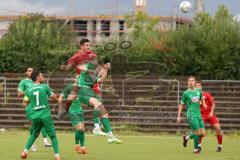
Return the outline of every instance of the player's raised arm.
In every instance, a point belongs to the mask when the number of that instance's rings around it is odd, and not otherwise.
[[[110,63],[106,63],[108,64],[105,64],[103,68],[101,70],[98,75],[99,77],[98,81],[96,82],[102,82],[106,79],[108,72],[108,71],[110,68]]]

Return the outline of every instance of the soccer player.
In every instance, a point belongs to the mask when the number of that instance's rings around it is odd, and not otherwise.
[[[28,106],[30,111],[29,115],[32,121],[32,128],[33,132],[29,137],[26,145],[24,150],[21,154],[21,159],[26,159],[27,157],[28,151],[29,149],[37,138],[42,128],[44,128],[49,136],[52,142],[55,155],[55,160],[60,160],[59,150],[58,146],[58,142],[55,131],[53,120],[52,121],[48,100],[49,96],[53,101],[58,101],[58,99],[54,93],[51,90],[48,85],[44,84],[40,84],[44,79],[42,74],[41,73],[37,71],[33,71],[31,75],[31,78],[34,82],[34,84],[25,91],[25,96],[23,101],[23,105],[24,107]]]
[[[92,131],[94,135],[107,136],[107,134],[101,130],[100,125],[99,111],[98,111],[95,109],[94,108],[93,115],[94,127]],[[110,63],[106,63],[103,68],[102,68],[98,74],[98,77],[100,77],[104,76],[105,73],[106,75],[110,67]],[[96,94],[100,97],[102,97],[102,93],[100,88],[100,84],[102,83],[95,83],[92,88],[95,93]]]
[[[218,143],[217,148],[217,152],[221,152],[222,148],[221,146],[222,144],[222,133],[219,121],[217,117],[214,113],[215,107],[214,99],[212,95],[211,94],[207,92],[203,92],[203,98],[207,106],[206,110],[201,104],[201,110],[202,118],[205,124],[208,122],[211,126],[215,128],[216,132],[216,135]],[[198,88],[202,90],[202,86],[201,83],[197,83],[196,86]],[[200,137],[198,146],[199,146],[200,150],[201,148],[202,137]]]
[[[24,96],[26,89],[33,85],[34,83],[31,78],[31,75],[33,71],[33,68],[29,67],[27,68],[25,73],[26,77],[25,79],[21,80],[18,86],[18,97],[24,97]],[[53,146],[48,142],[47,135],[47,134],[44,128],[43,130],[42,128],[41,132],[43,139],[44,145],[45,147],[49,147]],[[27,114],[27,118],[30,122],[31,120],[29,114],[28,107],[26,107],[25,110],[26,116]],[[32,151],[37,151],[36,145],[34,143],[32,146]],[[30,127],[30,134],[32,133],[32,129]]]
[[[94,52],[90,50],[90,41],[87,39],[82,39],[80,42],[80,50],[73,55],[73,56],[69,58],[66,66],[62,65],[61,68],[67,70],[67,71],[74,67],[76,68],[76,73],[78,76],[81,72],[81,71],[78,67],[78,66],[86,63],[93,60],[93,59],[97,57],[95,53]],[[95,109],[93,112],[94,121],[94,125],[93,134],[96,135],[103,135],[101,136],[107,135],[101,130],[100,125],[100,121],[98,116],[99,114]],[[66,107],[69,108],[72,102],[72,100],[76,97],[75,93],[77,92],[72,92],[68,98],[68,99],[66,103]],[[95,83],[93,87],[94,92],[100,96],[101,94],[100,88],[100,84],[99,83]],[[60,113],[59,116],[60,117],[62,116],[64,111],[63,109],[59,108]]]
[[[107,75],[107,69],[103,70],[105,71],[102,76],[103,77],[98,77],[97,73],[102,69],[102,68],[98,66],[98,63],[96,59],[86,64],[79,66],[79,68],[82,72],[80,74],[77,78],[76,83],[77,81],[78,91],[78,96],[83,103],[87,105],[93,106],[95,110],[97,110],[100,114],[102,123],[103,123],[106,133],[107,131],[108,143],[114,143],[118,144],[122,143],[122,141],[118,139],[113,135],[112,130],[108,116],[107,110],[105,108],[102,102],[102,99],[93,91],[92,86],[96,83],[98,83],[103,82]]]
[[[205,135],[205,129],[204,122],[203,122],[200,110],[200,100],[205,108],[206,108],[206,105],[203,99],[202,92],[201,90],[195,87],[196,83],[195,77],[194,76],[190,76],[188,79],[188,89],[183,93],[181,102],[178,108],[178,112],[177,123],[180,123],[181,119],[181,113],[184,106],[186,104],[187,118],[190,128],[193,132],[191,134],[183,136],[183,146],[186,147],[189,139],[194,139],[194,153],[200,153],[200,149],[198,147],[199,138]]]
[[[68,114],[73,126],[75,129],[75,149],[78,153],[83,154],[87,154],[87,150],[85,146],[84,123],[83,111],[80,99],[78,98],[74,100],[73,101],[68,112]],[[59,106],[61,106],[64,99],[68,99],[67,98],[71,92],[74,86],[74,84],[68,84],[63,90],[59,97],[59,102],[58,100]]]

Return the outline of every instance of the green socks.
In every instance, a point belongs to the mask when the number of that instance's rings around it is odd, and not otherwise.
[[[99,111],[98,111],[94,109],[93,114],[93,116],[94,124],[98,123],[97,124],[101,123],[100,122],[99,117]]]
[[[112,130],[109,119],[107,118],[103,118],[101,119],[104,127],[106,133],[107,131],[107,133],[111,131],[112,131]]]
[[[52,144],[54,151],[55,154],[59,154],[59,150],[58,141],[56,136],[52,136],[51,138],[50,136]]]
[[[85,146],[85,135],[84,131],[76,130],[75,133],[75,144],[78,145],[80,141],[80,145],[81,147]]]
[[[80,138],[80,134],[78,130],[75,130],[75,144],[78,145],[79,145]]]
[[[80,141],[80,146],[83,147],[85,146],[85,136],[84,131],[79,131],[80,135],[79,139]]]
[[[196,135],[194,135],[194,148],[197,149],[198,149],[198,145],[200,136]]]

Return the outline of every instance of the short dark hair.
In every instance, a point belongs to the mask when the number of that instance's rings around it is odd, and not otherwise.
[[[29,68],[30,68],[34,69],[31,67],[26,67],[25,70],[26,73]]]
[[[89,42],[90,42],[89,39],[82,39],[80,42],[80,46],[84,45],[84,43]]]
[[[191,77],[192,78],[196,80],[196,77],[192,75],[191,75],[187,78],[188,81]]]
[[[40,71],[33,71],[31,75],[31,79],[34,81],[36,81],[37,77],[40,73]]]

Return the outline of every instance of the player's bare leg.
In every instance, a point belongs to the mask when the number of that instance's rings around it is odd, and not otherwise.
[[[84,123],[80,123],[76,125],[75,128],[75,144],[76,144],[74,149],[79,153],[82,154],[87,154],[87,150],[85,146],[85,137],[84,132],[85,130]],[[80,145],[79,143],[80,141]]]
[[[73,90],[71,92],[66,101],[66,105],[64,107],[61,102],[60,104],[59,102],[58,112],[57,119],[59,119],[59,120],[63,118],[63,117],[69,109],[71,105],[73,100],[77,98],[77,94],[78,88],[77,86],[74,86]]]
[[[91,99],[90,97],[89,104],[92,106],[94,106],[94,110],[95,109],[100,112],[101,118],[103,119],[101,119],[104,126],[104,128],[108,135],[107,134],[108,138],[108,143],[114,143],[118,144],[122,143],[122,141],[118,139],[113,135],[111,125],[109,120],[107,111],[102,103],[103,102],[98,101],[96,98],[92,97]]]
[[[216,123],[212,126],[215,128],[216,132],[216,134],[218,142],[217,148],[217,152],[221,152],[222,148],[221,144],[222,146],[222,133],[221,128],[219,123]]]

